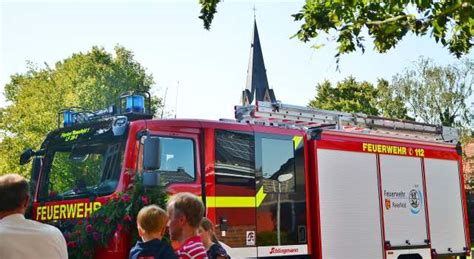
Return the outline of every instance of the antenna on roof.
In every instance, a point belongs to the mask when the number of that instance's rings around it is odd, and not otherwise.
[[[163,118],[166,102],[168,88],[168,85],[165,90],[165,94],[164,96],[162,109],[160,118],[162,119]]]

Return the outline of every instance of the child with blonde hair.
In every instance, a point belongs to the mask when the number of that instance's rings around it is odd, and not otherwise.
[[[139,212],[137,218],[137,224],[138,232],[143,241],[137,241],[136,245],[131,249],[129,259],[147,259],[170,258],[177,258],[171,246],[161,240],[165,232],[166,226],[168,220],[167,213],[157,205],[150,205],[142,208]]]

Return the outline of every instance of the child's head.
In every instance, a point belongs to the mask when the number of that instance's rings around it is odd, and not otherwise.
[[[137,225],[140,237],[142,237],[145,235],[157,235],[162,236],[163,234],[168,220],[167,213],[157,205],[150,205],[142,208],[139,212],[137,218]]]
[[[203,218],[200,223],[199,232],[200,235],[203,241],[204,241],[207,243],[209,242],[218,243],[218,240],[215,234],[214,225],[208,218],[204,217]]]

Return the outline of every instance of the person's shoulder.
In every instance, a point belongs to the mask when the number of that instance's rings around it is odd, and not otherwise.
[[[202,259],[207,258],[207,255],[206,250],[199,236],[195,236],[190,238],[178,249],[177,254],[179,258],[185,258]]]
[[[135,258],[133,257],[132,256],[137,254],[139,253],[141,249],[140,244],[139,246],[140,241],[136,241],[138,242],[130,249],[130,257],[128,258]]]
[[[182,245],[183,250],[190,250],[201,249],[205,250],[204,246],[200,238],[199,239],[195,238],[197,239],[189,239],[185,244],[184,242],[183,247]]]
[[[37,229],[42,231],[47,232],[54,235],[61,235],[62,237],[62,233],[57,227],[44,223],[43,223],[36,221],[27,219],[28,224],[33,227]]]
[[[53,240],[58,244],[62,245],[66,245],[66,242],[62,232],[56,227],[45,223],[43,223],[36,221],[27,219],[27,224],[38,233],[42,233],[42,235],[46,238]]]
[[[172,247],[168,244],[164,242],[162,242],[162,247],[161,251],[160,256],[162,256],[162,258],[168,258],[173,259],[178,258],[175,252]]]
[[[23,220],[22,225],[33,230],[44,232],[55,232],[60,230],[51,225],[33,220],[29,219],[24,219],[24,222]]]
[[[209,248],[208,253],[214,257],[228,257],[228,255],[226,251],[220,244],[216,243],[215,243]]]

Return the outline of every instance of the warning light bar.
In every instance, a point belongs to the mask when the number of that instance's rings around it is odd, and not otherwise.
[[[143,113],[145,109],[144,100],[145,99],[144,96],[140,95],[128,95],[130,96],[126,96],[126,112],[134,112]]]
[[[63,123],[64,127],[68,127],[73,125],[73,111],[71,110],[65,110],[63,113]]]
[[[63,127],[70,127],[79,124],[108,119],[115,116],[125,115],[129,121],[140,119],[151,119],[152,117],[150,105],[151,99],[149,92],[143,91],[134,91],[121,95],[119,98],[118,110],[116,105],[112,105],[105,109],[92,112],[80,107],[69,107],[58,112],[58,128],[61,127],[61,120]]]

